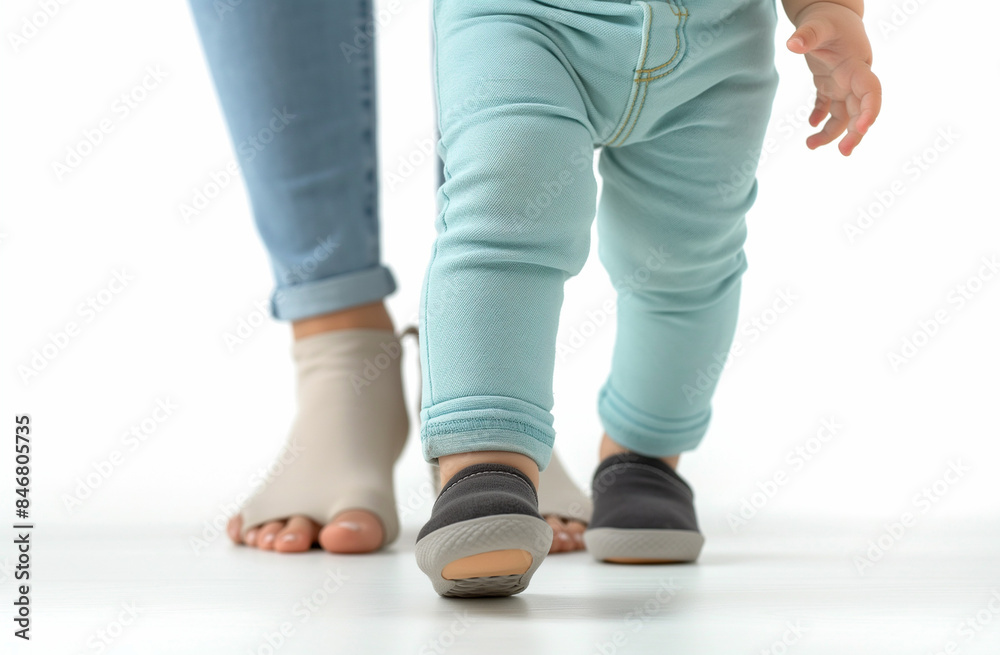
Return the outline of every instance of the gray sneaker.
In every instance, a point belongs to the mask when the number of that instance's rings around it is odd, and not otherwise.
[[[610,456],[599,464],[592,479],[593,517],[584,534],[585,547],[597,560],[621,563],[647,563],[692,562],[699,556],[704,540],[697,523],[691,487],[668,465],[658,459],[629,452]]]
[[[530,479],[516,468],[502,464],[480,463],[462,469],[445,485],[434,504],[430,519],[419,532],[416,544],[416,555],[419,568],[429,577],[436,592],[443,596],[461,597],[508,596],[522,592],[551,547],[553,531],[539,513],[537,493]]]

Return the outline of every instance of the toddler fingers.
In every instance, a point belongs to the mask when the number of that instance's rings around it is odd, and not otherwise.
[[[833,27],[830,22],[820,17],[809,18],[799,26],[787,40],[786,45],[792,52],[799,54],[805,54],[817,48],[835,36]]]
[[[845,156],[849,156],[857,145],[862,141],[863,135],[853,128],[849,128],[847,133],[839,143],[838,146],[839,151]]]
[[[817,127],[829,112],[829,108],[831,103],[831,99],[818,93],[817,94],[815,105],[813,110],[808,120],[809,124],[813,127]]]
[[[815,149],[823,145],[830,143],[843,133],[848,124],[848,118],[844,110],[843,103],[838,102],[831,106],[831,113],[829,118],[820,132],[809,136],[806,141],[806,145],[811,149]]]
[[[877,114],[877,106],[873,105],[872,93],[862,98],[852,95],[848,97],[846,104],[850,120],[847,134],[839,144],[839,150],[844,156],[849,156],[860,143]]]
[[[842,88],[842,92],[848,99],[852,96],[860,100],[860,122],[859,131],[864,134],[880,112],[882,91],[880,81],[865,61],[857,58],[853,58],[845,61],[834,70],[832,78],[834,83]]]
[[[860,97],[860,110],[856,123],[856,127],[861,134],[866,133],[868,129],[874,122],[880,112],[882,101],[882,91],[880,82],[875,74],[869,70],[856,76],[857,83],[852,82],[852,90],[855,96]]]

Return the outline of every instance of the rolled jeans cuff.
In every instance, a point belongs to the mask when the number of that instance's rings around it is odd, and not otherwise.
[[[292,321],[333,312],[381,300],[396,290],[396,283],[393,275],[387,267],[380,265],[372,268],[338,275],[319,280],[278,288],[272,294],[270,308],[272,317],[278,320]]]

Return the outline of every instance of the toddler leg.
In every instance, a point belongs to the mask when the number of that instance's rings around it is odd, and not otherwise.
[[[600,395],[599,411],[606,433],[602,461],[594,475],[594,516],[585,537],[588,549],[599,559],[623,562],[696,560],[704,542],[696,522],[691,488],[674,470],[677,454],[697,447],[707,430],[711,415],[711,398],[732,341],[738,309],[741,277],[747,266],[743,248],[746,232],[745,215],[757,194],[754,175],[777,80],[772,45],[774,14],[769,2],[749,2],[730,15],[723,31],[708,47],[687,53],[671,77],[651,70],[643,92],[647,112],[638,121],[632,143],[603,150],[600,165],[604,186],[598,217],[600,255],[618,292],[618,327],[611,373]],[[688,33],[697,34],[719,9],[710,2],[689,5]],[[751,174],[732,175],[733,168]]]
[[[507,451],[527,456],[541,470],[548,464],[553,440],[551,409],[556,333],[565,280],[579,272],[587,256],[596,201],[596,182],[592,173],[593,139],[580,93],[565,66],[547,48],[542,36],[520,21],[499,19],[471,24],[439,40],[438,73],[441,143],[446,165],[437,238],[423,289],[421,344],[423,378],[422,437],[424,454],[429,462],[446,455],[476,451]],[[482,68],[453,52],[503,53]]]
[[[442,154],[446,163],[437,238],[423,289],[421,343],[423,381],[421,434],[425,459],[440,462],[442,489],[428,522],[418,534],[416,560],[439,594],[451,596],[509,595],[522,591],[551,547],[552,531],[538,512],[538,472],[549,463],[553,440],[551,408],[555,339],[565,280],[580,271],[588,253],[596,190],[592,167],[595,135],[574,76],[552,46],[542,26],[528,17],[508,14],[442,19],[442,1],[437,8],[437,70]]]
[[[644,456],[663,457],[695,448],[705,434],[711,414],[710,400],[733,338],[738,307],[741,276],[747,266],[743,248],[746,232],[745,215],[756,196],[755,170],[777,81],[770,39],[773,15],[769,6],[752,7],[733,20],[715,52],[703,51],[674,73],[679,77],[650,81],[647,102],[669,107],[670,98],[698,91],[696,96],[652,119],[636,143],[602,150],[600,165],[604,186],[598,217],[600,256],[618,292],[618,327],[611,374],[600,396],[599,409],[607,434],[616,442]],[[732,170],[750,167],[750,174],[734,178]]]

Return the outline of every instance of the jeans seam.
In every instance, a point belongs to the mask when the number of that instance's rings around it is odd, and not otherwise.
[[[671,69],[664,73],[650,77],[642,78],[647,82],[651,82],[671,74],[681,65],[681,61],[684,57],[682,52],[680,59],[676,61]],[[677,30],[678,48],[680,48],[680,40],[682,38],[683,31],[679,23]]]
[[[622,139],[620,144],[624,144],[632,133],[638,123],[639,117],[644,106],[648,91],[649,86],[649,82],[645,81],[643,88],[643,96],[631,127]]]
[[[643,39],[643,45],[639,64],[633,73],[633,82],[632,97],[627,114],[617,132],[608,140],[602,145],[610,147],[619,137],[631,121],[633,112],[641,83],[636,77],[638,73],[645,65],[648,50],[651,26],[652,26],[652,7],[647,3],[643,2],[646,24]]]
[[[425,301],[429,298],[430,278],[430,271],[437,256],[437,239],[435,239],[427,266],[422,292],[424,301],[420,318],[421,328],[420,332],[423,336],[422,361],[425,361],[420,383],[427,379],[427,397],[421,400],[421,405],[424,401],[433,405],[433,391],[430,372],[430,339],[428,325],[428,313]],[[442,121],[439,64],[439,54],[437,44],[438,20],[438,4],[437,0],[432,0],[432,27],[434,89],[438,108],[438,114],[437,118],[439,137],[439,141],[443,151],[447,153],[447,148],[444,144],[444,131]],[[439,190],[443,199],[440,214],[442,233],[448,229],[445,217],[446,211],[450,203],[444,188],[445,183],[449,177],[446,163],[442,155],[442,167],[443,179]]]
[[[364,49],[363,58],[363,65],[365,69],[365,78],[370,87],[367,91],[367,95],[373,110],[369,112],[365,111],[364,94],[358,94],[361,100],[360,107],[361,111],[366,117],[366,141],[370,142],[373,155],[367,170],[368,195],[365,210],[368,220],[373,221],[378,231],[378,217],[379,205],[377,181],[378,175],[378,163],[375,112],[377,108],[377,94],[376,65],[374,49],[375,45],[374,41],[369,47]],[[373,0],[361,0],[359,20],[360,28],[364,30],[365,24],[372,20],[375,14]],[[379,259],[381,258],[380,244],[377,246]]]
[[[678,4],[679,9],[676,12],[672,6],[668,3],[668,7],[677,20],[675,27],[675,36],[676,44],[674,53],[667,61],[660,65],[653,68],[636,70],[638,82],[644,74],[655,72],[664,68],[671,64],[681,53],[684,33],[683,29],[686,23],[686,20],[689,15],[687,9]],[[648,81],[650,79],[657,79],[670,73],[673,69],[661,75],[650,78],[644,78]],[[677,63],[680,63],[678,59]]]

